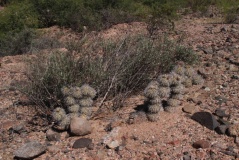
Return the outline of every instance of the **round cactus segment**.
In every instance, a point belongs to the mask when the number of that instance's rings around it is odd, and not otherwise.
[[[185,78],[185,79],[182,84],[187,88],[192,87],[193,84],[191,79],[189,78]]]
[[[167,98],[171,95],[170,94],[171,91],[169,87],[159,87],[158,92],[159,92],[158,95],[162,98]]]
[[[70,96],[66,97],[64,100],[66,105],[69,106],[76,104],[76,102],[74,98]]]
[[[67,86],[63,86],[61,89],[61,92],[64,97],[68,96],[72,93],[71,92],[70,88],[66,87]]]
[[[157,104],[161,104],[162,100],[161,97],[157,96],[159,97],[155,97],[154,99],[150,99],[149,101],[151,105]]]
[[[204,83],[204,81],[202,77],[199,75],[197,74],[193,76],[192,79],[192,83],[195,85],[200,85]]]
[[[93,99],[96,95],[96,93],[95,89],[88,85],[89,84],[85,84],[80,87],[81,92],[84,97],[89,97]]]
[[[93,100],[90,98],[86,98],[79,100],[79,105],[82,107],[91,107],[93,103]]]
[[[62,108],[59,107],[55,109],[54,110],[52,114],[52,117],[55,122],[58,122],[63,120],[66,116],[65,110]]]
[[[168,106],[175,107],[179,106],[180,104],[180,100],[175,99],[171,98],[170,99],[169,98],[167,102]]]
[[[87,117],[90,117],[92,113],[92,108],[86,107],[82,107],[80,112],[82,116],[83,115]]]
[[[184,80],[184,78],[178,74],[174,72],[172,72],[170,73],[171,77],[171,85],[177,85],[181,84]]]
[[[196,73],[194,69],[190,66],[186,66],[185,69],[185,75],[189,77],[193,77]]]
[[[184,96],[181,94],[173,94],[171,97],[172,99],[183,100]]]
[[[72,113],[76,113],[79,112],[80,108],[81,107],[77,104],[75,104],[67,107],[68,111],[68,112]]]
[[[70,116],[66,116],[63,120],[58,123],[58,129],[65,130],[67,130],[69,128],[70,122],[70,118],[71,120]]]
[[[71,93],[72,91],[72,96],[77,99],[81,99],[83,96],[81,89],[78,87],[73,87]]]
[[[149,105],[148,108],[148,112],[151,113],[158,113],[162,107],[162,105],[160,104],[155,104],[153,105]]]
[[[183,66],[177,65],[176,65],[173,70],[173,72],[177,73],[179,75],[183,76],[185,73],[185,68]]]
[[[148,113],[147,116],[148,120],[152,122],[156,122],[159,118],[159,113],[155,113],[153,114]]]
[[[159,78],[157,79],[160,86],[165,87],[169,87],[171,82],[171,78],[168,74],[164,74],[157,77]]]
[[[158,82],[157,81],[153,81],[149,83],[144,92],[144,94],[147,98],[154,99],[156,96],[157,98],[159,93],[158,88]]]
[[[171,88],[172,92],[172,93],[177,94],[184,94],[185,90],[185,87],[181,84],[178,85]]]

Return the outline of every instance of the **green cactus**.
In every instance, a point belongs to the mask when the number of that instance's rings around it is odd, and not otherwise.
[[[83,96],[81,89],[78,87],[72,87],[72,91],[70,92],[72,92],[72,96],[77,99],[81,99]]]
[[[184,81],[181,83],[187,88],[193,87],[192,86],[193,84],[191,78],[187,77],[186,77]]]
[[[204,81],[202,77],[200,75],[196,74],[194,75],[193,75],[192,79],[192,83],[195,85],[200,85],[204,83]]]
[[[75,113],[79,112],[80,108],[81,107],[77,104],[72,105],[67,107],[69,113]]]
[[[92,113],[92,108],[86,107],[82,107],[80,111],[81,115],[83,115],[87,117],[90,117]]]
[[[147,116],[148,120],[154,122],[158,120],[159,118],[159,113],[156,113],[152,114],[148,113]]]
[[[179,106],[180,104],[180,100],[175,99],[171,98],[170,99],[169,98],[167,102],[168,106],[175,107]]]
[[[93,103],[93,100],[90,98],[85,98],[80,100],[78,101],[80,102],[78,102],[81,107],[91,107]]]
[[[59,122],[58,123],[58,128],[57,126],[58,129],[64,131],[62,130],[67,130],[69,128],[70,122],[70,118],[71,120],[70,116],[65,116],[63,120]]]
[[[180,65],[176,65],[173,70],[173,72],[174,72],[179,75],[183,76],[185,73],[185,68],[184,67]]]
[[[64,100],[65,104],[68,106],[70,106],[76,104],[76,100],[72,97],[71,96],[67,96]]]
[[[175,94],[184,94],[185,90],[185,89],[184,85],[180,84],[179,85],[171,87],[172,93]]]
[[[169,87],[159,87],[158,91],[158,95],[162,98],[168,98],[170,96],[170,92],[171,92]]]
[[[186,66],[185,69],[185,75],[189,77],[193,77],[196,73],[194,69],[190,66]]]
[[[151,105],[148,106],[148,112],[151,113],[158,113],[162,107],[161,103],[157,104]]]
[[[55,109],[54,110],[52,114],[53,121],[58,122],[62,121],[66,116],[66,113],[64,109],[59,107]]]
[[[164,74],[157,77],[159,78],[157,80],[160,86],[165,87],[169,87],[171,82],[171,78],[168,74]]]
[[[81,92],[84,97],[90,97],[92,99],[96,96],[96,92],[94,88],[93,88],[87,84],[85,84],[80,87]]]
[[[145,97],[152,99],[155,99],[153,98],[158,97],[159,92],[158,89],[158,85],[159,85],[157,81],[151,81],[146,88],[144,92]]]
[[[157,96],[159,97],[155,97],[154,99],[150,99],[149,101],[151,105],[158,104],[160,104],[162,101],[161,97]]]
[[[64,97],[71,95],[71,89],[65,86],[64,85],[61,89],[61,92]]]
[[[179,75],[174,72],[172,72],[170,73],[171,79],[171,84],[169,85],[173,86],[181,84],[184,80],[184,77]]]
[[[183,100],[184,96],[181,94],[172,94],[171,97],[173,99],[179,100]]]

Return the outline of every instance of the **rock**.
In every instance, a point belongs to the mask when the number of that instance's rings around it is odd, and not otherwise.
[[[46,138],[50,141],[59,141],[61,137],[61,135],[57,132],[53,131],[55,130],[50,129],[46,131]]]
[[[191,113],[191,114],[195,112],[195,106],[191,105],[185,105],[187,106],[183,107],[183,111],[187,113]]]
[[[206,54],[213,54],[213,50],[210,46],[210,48],[204,48],[206,49],[202,48],[202,51]]]
[[[227,98],[226,98],[222,96],[216,96],[215,98],[218,102],[218,104],[221,104],[227,102]],[[219,110],[220,112],[220,109]]]
[[[200,140],[198,141],[197,141],[193,143],[193,147],[197,149],[200,148],[204,148],[202,149],[209,148],[211,144],[209,144],[211,143],[205,140]]]
[[[210,88],[209,87],[205,87],[204,90],[206,91],[210,91]]]
[[[24,125],[25,124],[21,124],[19,125],[13,126],[12,129],[14,132],[19,134],[23,132],[25,130]]]
[[[208,112],[197,112],[193,114],[191,118],[197,122],[211,130],[213,130],[220,125],[212,114]]]
[[[228,127],[231,125],[230,122],[227,121],[221,118],[219,118],[218,121],[220,124],[225,125]]]
[[[223,117],[229,117],[229,115],[224,112],[226,111],[219,108],[218,107],[215,111],[215,115],[217,115],[217,116],[222,118]]]
[[[228,129],[228,126],[226,125],[222,125],[218,126],[215,130],[218,134],[225,134],[227,129]]]
[[[111,141],[111,142],[107,144],[107,147],[111,148],[109,149],[114,149],[120,145],[119,141],[117,140],[113,140],[115,141]]]
[[[184,155],[183,158],[183,160],[191,160],[191,156],[189,155]]]
[[[102,142],[102,143],[108,145],[106,146],[110,148],[113,149],[119,146],[120,144],[119,131],[120,127],[115,127],[117,128],[113,128],[113,130],[108,134],[103,137]]]
[[[16,158],[25,159],[32,159],[37,157],[45,152],[46,148],[46,146],[45,146],[40,143],[36,141],[31,141],[33,142],[29,142],[25,144],[15,151],[14,154]]]
[[[92,132],[92,128],[90,123],[85,118],[79,117],[73,117],[71,120],[70,127],[70,131],[73,135],[82,136],[89,134]]]
[[[228,70],[233,72],[237,72],[239,70],[237,66],[236,68],[236,65],[230,64]]]
[[[60,151],[60,148],[59,147],[55,145],[50,145],[52,146],[48,146],[47,149],[48,152],[55,153]]]
[[[229,136],[238,137],[239,135],[239,124],[232,124],[234,125],[230,125],[228,129],[228,132]]]
[[[91,147],[93,143],[92,144],[92,139],[86,138],[81,138],[77,140],[76,140],[73,145],[74,150],[75,149],[80,148],[86,148]]]
[[[235,140],[235,142],[238,146],[239,144],[239,137],[236,137]]]
[[[237,75],[232,75],[231,78],[234,79],[239,79],[239,76]]]

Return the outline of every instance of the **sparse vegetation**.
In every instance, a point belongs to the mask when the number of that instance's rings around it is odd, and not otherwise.
[[[177,45],[167,40],[157,39],[144,36],[132,36],[134,37],[129,37],[117,42],[110,42],[97,39],[89,44],[88,40],[84,41],[87,46],[82,47],[79,59],[75,59],[70,51],[63,53],[59,52],[55,53],[55,52],[45,56],[38,54],[36,59],[31,62],[29,75],[30,83],[28,87],[27,93],[37,101],[37,103],[45,106],[45,108],[53,107],[59,105],[59,101],[61,97],[61,86],[74,85],[78,86],[87,83],[94,87],[97,91],[100,97],[112,98],[119,94],[124,95],[129,95],[141,91],[151,79],[155,78],[160,73],[165,73],[170,71],[177,61],[181,60],[183,59],[178,59]],[[195,54],[190,51],[191,55],[186,59],[184,59],[186,63],[196,62],[194,58]]]

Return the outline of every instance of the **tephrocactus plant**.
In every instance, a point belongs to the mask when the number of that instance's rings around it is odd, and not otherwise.
[[[176,107],[180,105],[183,99],[185,91],[185,88],[191,87],[193,85],[198,85],[203,83],[204,82],[203,78],[199,75],[197,73],[193,68],[189,66],[188,66],[179,65],[175,66],[171,73],[167,74],[160,75],[157,79],[155,82],[155,80],[149,83],[144,92],[145,96],[146,98],[147,96],[147,114],[148,120],[153,121],[157,121],[159,117],[159,112],[163,105],[162,104],[162,100],[165,100],[167,105],[164,108],[165,111],[173,112]]]
[[[67,130],[69,127],[70,122],[71,118],[75,117],[82,116],[86,118],[90,118],[92,111],[93,98],[96,96],[96,92],[94,88],[91,87],[87,84],[85,84],[80,87],[67,87],[65,86],[61,88],[61,91],[64,98],[64,102],[66,109],[66,111],[62,108],[59,107],[54,110],[52,114],[53,119],[56,125],[58,130]]]

